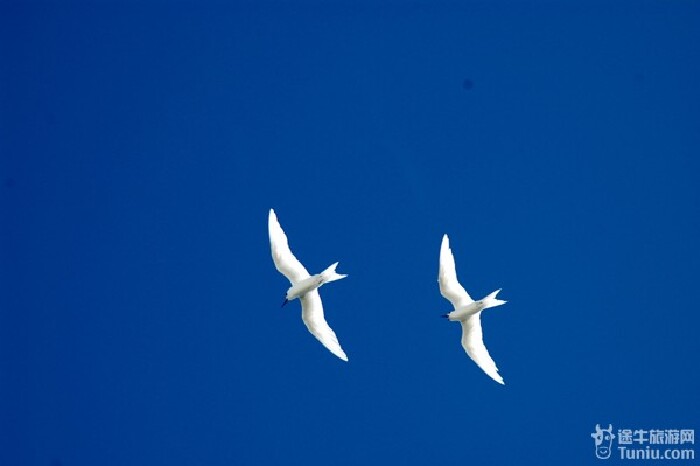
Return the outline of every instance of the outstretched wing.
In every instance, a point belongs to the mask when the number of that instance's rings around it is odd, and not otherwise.
[[[276,269],[285,276],[292,284],[310,276],[309,272],[305,268],[293,254],[289,247],[287,238],[278,221],[273,209],[270,209],[268,221],[268,229],[271,248],[272,256]]]
[[[302,320],[310,332],[329,350],[335,355],[345,361],[349,361],[339,343],[336,335],[325,320],[321,298],[317,290],[313,290],[305,294],[301,297],[302,313]]]
[[[457,279],[454,257],[450,248],[448,236],[444,234],[442,241],[440,253],[439,276],[438,280],[441,293],[443,297],[450,301],[455,308],[466,306],[474,301],[460,284]]]
[[[480,320],[481,311],[461,321],[462,327],[462,346],[471,359],[488,375],[498,383],[504,384],[503,378],[498,373],[498,369],[486,348],[483,342],[483,335]]]

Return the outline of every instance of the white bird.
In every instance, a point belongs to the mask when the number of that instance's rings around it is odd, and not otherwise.
[[[506,301],[495,298],[501,289],[494,292],[479,301],[473,301],[457,279],[454,257],[450,248],[448,236],[444,234],[442,241],[440,254],[439,275],[438,281],[442,296],[451,302],[454,307],[453,311],[441,316],[453,321],[460,321],[462,326],[462,346],[471,359],[488,375],[500,384],[504,384],[503,378],[498,374],[498,368],[484,345],[480,317],[481,312],[487,308],[503,305]]]
[[[272,256],[276,269],[288,279],[291,285],[287,292],[282,306],[294,299],[299,298],[302,306],[302,320],[310,332],[329,350],[335,355],[344,361],[349,361],[340,345],[336,335],[324,318],[323,307],[317,288],[327,283],[347,277],[347,274],[338,274],[335,270],[339,262],[334,263],[321,273],[311,276],[307,270],[293,254],[289,247],[287,238],[278,221],[273,209],[269,209],[268,228]]]

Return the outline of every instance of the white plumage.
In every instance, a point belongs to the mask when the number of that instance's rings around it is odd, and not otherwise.
[[[460,321],[462,326],[462,346],[471,359],[488,375],[500,384],[504,384],[503,378],[498,374],[498,368],[483,343],[483,336],[480,318],[481,313],[484,309],[501,305],[507,302],[495,298],[500,289],[480,300],[474,302],[457,279],[454,257],[450,248],[448,236],[444,234],[441,245],[438,283],[442,296],[451,302],[454,308],[452,312],[443,316],[452,321]]]
[[[289,280],[291,285],[286,295],[285,303],[299,297],[302,308],[302,320],[308,329],[325,347],[342,360],[349,361],[341,346],[335,333],[328,324],[324,317],[323,307],[318,288],[326,283],[347,277],[347,274],[338,274],[335,270],[338,263],[334,263],[321,273],[312,276],[290,250],[287,238],[278,221],[273,209],[269,211],[268,230],[273,261],[277,270]]]

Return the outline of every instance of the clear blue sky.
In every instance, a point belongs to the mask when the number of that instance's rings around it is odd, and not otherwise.
[[[0,2],[0,464],[35,466],[152,465],[597,464],[590,435],[596,423],[633,428],[700,428],[697,337],[700,217],[700,5],[695,1],[637,1],[617,2],[215,2]],[[272,266],[266,226],[268,209],[274,208],[296,254],[313,274],[338,261],[349,278],[322,288],[326,316],[351,360],[345,364],[323,348],[301,324],[299,302],[280,308],[288,283]],[[507,384],[501,387],[479,370],[461,350],[459,325],[438,317],[449,309],[436,284],[440,239],[449,233],[461,282],[477,298],[501,287],[508,304],[483,314],[484,339]]]

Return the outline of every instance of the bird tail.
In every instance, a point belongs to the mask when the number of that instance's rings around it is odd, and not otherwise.
[[[502,290],[498,289],[487,296],[483,300],[484,305],[484,309],[499,306],[504,304],[508,301],[498,299],[496,298],[497,294]]]
[[[328,267],[328,268],[321,273],[324,283],[330,282],[344,278],[348,276],[347,274],[340,274],[336,272],[336,268],[339,262],[336,262]]]

